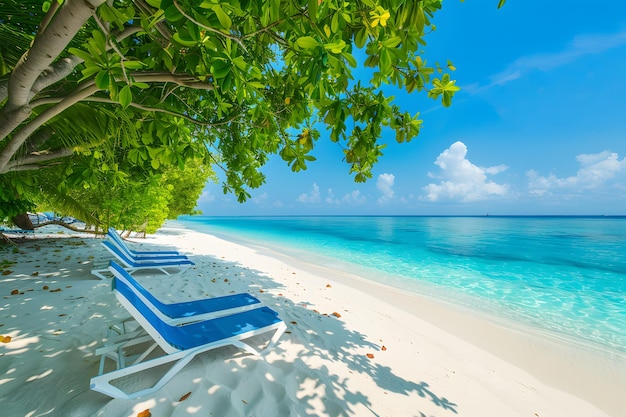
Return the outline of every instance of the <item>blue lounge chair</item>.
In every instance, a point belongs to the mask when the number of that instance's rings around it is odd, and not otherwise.
[[[262,303],[257,298],[247,293],[241,293],[177,303],[166,304],[159,300],[118,264],[111,260],[109,267],[110,272],[120,281],[131,287],[144,304],[145,304],[163,321],[171,325],[188,323],[240,312],[260,307]]]
[[[167,258],[172,260],[189,259],[185,256],[175,251],[133,251],[119,235],[114,228],[109,228],[109,229],[106,235],[120,250],[128,255],[132,259],[136,261],[163,259]]]
[[[122,251],[115,245],[108,241],[101,241],[102,245],[114,255],[124,266],[125,270],[132,274],[134,272],[138,270],[158,270],[169,275],[168,269],[176,268],[180,270],[195,265],[191,260],[187,259],[170,260],[166,259],[161,260],[157,259],[153,261],[135,261]],[[107,268],[103,269],[95,269],[90,272],[103,280],[107,278],[103,273],[108,272]]]
[[[101,357],[98,376],[91,378],[91,389],[116,398],[130,399],[155,392],[166,384],[169,380],[198,354],[227,345],[232,345],[255,355],[260,355],[271,349],[277,342],[286,329],[286,325],[278,316],[276,312],[267,307],[262,307],[234,314],[196,322],[180,326],[173,326],[160,319],[131,286],[114,276],[113,281],[113,291],[120,302],[145,331],[148,335],[127,334],[115,339],[96,351]],[[157,367],[171,362],[176,362],[153,386],[128,393],[122,387],[111,385],[112,381]],[[271,333],[273,334],[264,349],[258,350],[243,341],[253,336]],[[127,356],[128,350],[134,350],[147,343],[149,347],[134,357]],[[106,358],[112,359],[116,365],[116,370],[104,373]],[[153,355],[158,347],[165,353],[155,358],[147,359],[149,355]]]

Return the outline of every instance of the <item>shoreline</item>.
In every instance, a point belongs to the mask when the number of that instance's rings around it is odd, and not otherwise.
[[[588,400],[611,415],[618,416],[626,406],[626,401],[620,398],[626,385],[626,356],[620,352],[581,340],[577,340],[503,317],[490,315],[480,310],[474,310],[467,306],[461,306],[427,295],[422,295],[356,275],[346,271],[326,267],[298,259],[292,255],[278,252],[275,248],[264,246],[259,242],[244,238],[229,239],[228,235],[205,233],[218,239],[255,249],[262,255],[279,259],[287,264],[315,275],[334,274],[333,280],[375,297],[390,306],[396,306],[416,317],[433,325],[530,373],[551,386]],[[182,224],[184,230],[193,230]]]
[[[346,273],[290,257],[259,246],[242,245],[169,222],[154,235],[131,240],[136,250],[177,249],[192,258],[197,265],[178,275],[137,275],[144,285],[160,299],[172,302],[247,291],[278,312],[289,328],[276,347],[263,358],[245,355],[231,348],[216,349],[195,359],[157,393],[134,400],[115,400],[89,390],[89,378],[97,373],[99,358],[94,354],[107,327],[127,316],[112,294],[109,281],[95,279],[89,271],[106,264],[111,257],[95,237],[69,234],[76,239],[58,239],[55,233],[38,236],[25,244],[12,265],[0,277],[0,334],[12,336],[12,342],[0,345],[0,384],[3,390],[0,407],[10,415],[134,417],[147,408],[153,417],[178,417],[195,413],[225,417],[311,415],[339,417],[373,415],[383,416],[558,417],[620,417],[626,403],[619,389],[626,385],[626,365],[557,341],[549,342],[486,321],[481,317]],[[0,253],[2,259],[14,256],[9,250]],[[14,288],[22,293],[9,295]]]

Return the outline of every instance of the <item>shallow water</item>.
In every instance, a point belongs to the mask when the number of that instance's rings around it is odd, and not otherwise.
[[[578,341],[626,353],[626,217],[219,217],[187,216],[178,218],[185,226],[198,231],[226,237],[254,241],[308,261],[340,269],[407,290],[454,302],[488,314],[503,317]]]

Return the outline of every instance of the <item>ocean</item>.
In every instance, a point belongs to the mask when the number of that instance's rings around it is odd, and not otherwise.
[[[178,219],[185,227],[244,243],[264,246],[304,261],[346,271],[408,291],[460,305],[478,312],[528,326],[547,334],[619,354],[626,354],[626,217],[413,217],[409,216],[387,217],[353,216],[337,217],[315,216],[291,217],[223,217],[183,216]]]

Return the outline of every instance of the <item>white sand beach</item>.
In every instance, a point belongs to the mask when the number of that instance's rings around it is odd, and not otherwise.
[[[175,249],[188,255],[197,265],[178,275],[140,274],[136,277],[162,301],[173,302],[248,291],[280,314],[289,327],[277,346],[261,358],[227,346],[198,356],[157,393],[134,400],[113,399],[89,389],[89,379],[97,374],[99,358],[94,354],[109,326],[129,316],[112,295],[110,281],[97,279],[89,272],[113,259],[96,238],[51,226],[25,237],[15,253],[9,249],[0,252],[0,335],[5,337],[0,346],[0,415],[9,417],[74,416],[135,417],[147,409],[153,417],[188,416],[265,416],[560,417],[620,417],[626,414],[626,358],[600,352],[471,313],[450,305],[424,298],[262,248],[246,246],[182,228],[173,221],[146,239],[131,239],[138,250]]]

